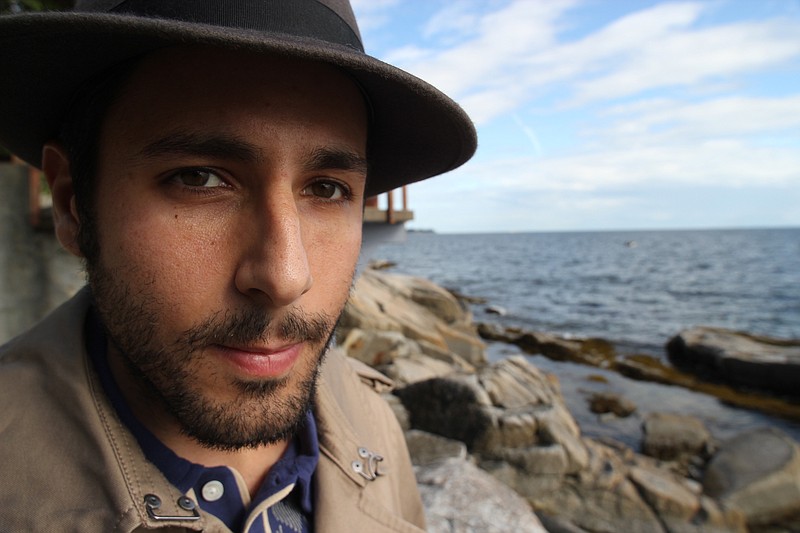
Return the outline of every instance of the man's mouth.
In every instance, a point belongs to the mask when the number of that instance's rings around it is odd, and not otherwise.
[[[255,345],[233,346],[218,344],[212,346],[216,355],[235,368],[236,372],[245,375],[250,378],[273,379],[284,377],[293,369],[302,352],[303,342],[290,343],[278,346],[259,346]]]

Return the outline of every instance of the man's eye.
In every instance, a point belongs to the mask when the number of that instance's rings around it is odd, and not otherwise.
[[[318,181],[306,187],[303,192],[308,195],[329,200],[339,200],[346,197],[346,192],[342,185],[327,181]]]
[[[225,181],[212,171],[205,169],[184,169],[173,174],[172,178],[181,184],[191,187],[205,187],[210,188],[224,186],[226,185]]]

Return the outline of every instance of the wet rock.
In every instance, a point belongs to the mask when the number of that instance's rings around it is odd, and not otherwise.
[[[642,452],[647,455],[662,460],[671,461],[683,459],[687,459],[692,456],[702,456],[707,457],[713,445],[711,434],[702,422],[694,416],[669,413],[651,413],[646,416],[643,426]]]
[[[767,524],[800,514],[800,447],[792,438],[775,428],[765,428],[745,432],[723,443],[708,464],[703,481],[703,489],[706,494],[719,500],[723,505],[741,510],[746,518],[748,525],[755,526]]]
[[[498,306],[493,305],[486,307],[484,311],[488,314],[492,314],[500,316],[504,316],[508,313],[507,312],[505,308]]]
[[[596,392],[591,394],[588,400],[591,412],[598,414],[612,413],[617,416],[622,418],[627,417],[634,413],[637,408],[633,402],[626,398],[618,394],[609,392]]]
[[[749,387],[765,390],[778,394],[800,397],[800,389],[797,384],[800,383],[800,340],[779,339],[717,328],[705,327],[696,327],[682,332],[670,340],[666,347],[670,361],[677,367],[694,373],[706,379],[720,381],[738,386]]]
[[[554,360],[563,361],[570,361],[605,368],[613,365],[615,357],[614,345],[604,339],[594,338],[579,339],[567,338],[540,332],[527,331],[514,327],[503,327],[496,324],[480,323],[477,328],[477,332],[483,339],[514,344],[528,354],[539,354]]]

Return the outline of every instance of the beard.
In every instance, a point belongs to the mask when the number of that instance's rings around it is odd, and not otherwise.
[[[332,340],[335,327],[344,307],[334,316],[320,313],[308,314],[299,309],[288,310],[277,317],[257,306],[215,313],[171,338],[163,330],[164,319],[169,316],[170,308],[153,290],[154,283],[141,283],[136,291],[101,265],[95,264],[87,269],[95,306],[111,343],[120,355],[127,371],[139,391],[146,395],[150,405],[171,415],[177,422],[182,433],[211,449],[230,451],[267,445],[291,438],[305,423],[306,414],[313,404],[320,367]],[[270,339],[289,344],[301,342],[314,356],[301,356],[289,375],[276,379],[229,379],[213,372],[215,385],[225,388],[224,398],[215,398],[198,382],[196,371],[209,366],[202,349],[216,345],[248,345],[256,343],[268,343]]]

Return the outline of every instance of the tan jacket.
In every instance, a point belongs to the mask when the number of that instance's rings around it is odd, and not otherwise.
[[[134,437],[118,419],[88,361],[84,343],[83,326],[89,301],[88,291],[84,290],[31,330],[0,348],[0,532],[12,531],[61,532],[128,532],[161,527],[166,531],[202,530],[212,532],[229,531],[216,517],[200,512],[200,519],[194,522],[169,520],[159,521],[148,515],[144,496],[154,494],[163,502],[154,514],[183,517],[193,514],[177,505],[181,495],[144,456]],[[323,370],[315,407],[320,443],[320,460],[315,477],[315,524],[317,533],[338,532],[375,533],[388,532],[420,532],[424,525],[423,512],[403,435],[389,407],[367,384],[379,384],[383,377],[370,369],[353,364],[337,350],[331,350]],[[357,471],[360,447],[383,456],[378,477],[370,481]]]

